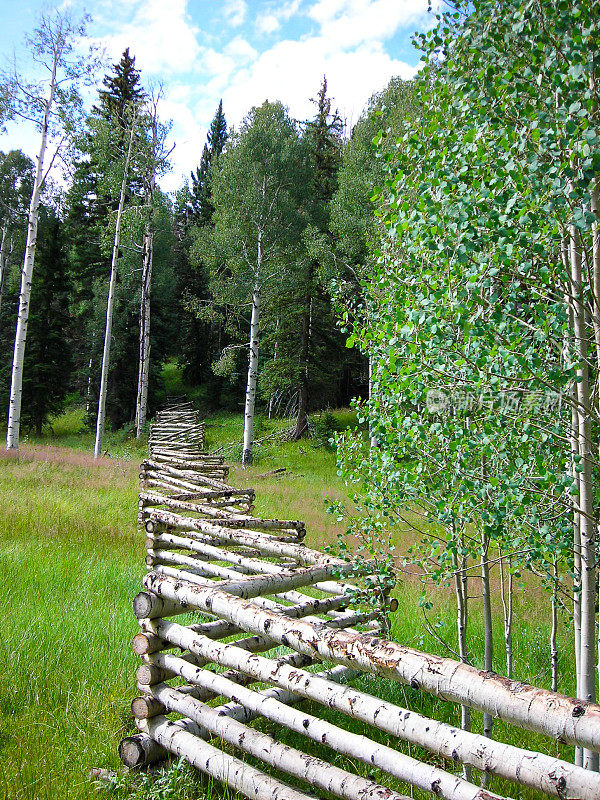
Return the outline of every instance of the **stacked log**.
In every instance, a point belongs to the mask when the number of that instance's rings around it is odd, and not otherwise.
[[[498,797],[439,764],[466,765],[503,778],[519,786],[531,787],[550,797],[590,800],[600,797],[600,775],[551,756],[510,745],[429,718],[348,685],[360,673],[376,674],[534,731],[577,746],[600,751],[600,707],[520,683],[383,639],[378,632],[380,618],[398,605],[381,593],[378,605],[365,602],[374,591],[353,577],[356,565],[305,546],[305,525],[299,520],[263,519],[253,514],[254,492],[229,486],[224,462],[199,450],[168,455],[166,447],[152,450],[143,466],[139,518],[145,534],[147,575],[133,606],[140,628],[132,646],[143,661],[136,675],[139,694],[131,705],[138,733],[123,740],[119,753],[128,766],[145,766],[173,752],[247,797],[297,799],[324,792],[349,800],[404,800],[412,786],[448,800],[493,800]],[[295,742],[316,742],[346,756],[351,764],[364,764],[365,775],[375,767],[390,785],[329,763],[279,741],[250,724],[261,718],[295,734]],[[189,425],[193,439],[198,431],[193,410],[182,404],[157,419],[154,443]],[[296,707],[305,699],[343,714],[348,726],[327,721],[325,713],[309,713]],[[416,745],[432,754],[430,764],[405,754],[394,744],[395,740]],[[243,762],[249,754],[282,775],[277,778]],[[369,726],[387,735],[386,746],[365,734]],[[305,783],[306,791],[288,786],[286,775]],[[240,758],[223,752],[223,742],[239,752]],[[363,734],[352,732],[350,720],[359,721]]]

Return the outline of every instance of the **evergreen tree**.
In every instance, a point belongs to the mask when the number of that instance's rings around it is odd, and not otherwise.
[[[124,156],[126,145],[126,130],[130,123],[130,114],[136,106],[138,112],[145,97],[140,81],[140,73],[135,67],[135,58],[131,57],[127,47],[121,59],[104,78],[97,105],[93,107],[86,130],[79,143],[79,156],[76,163],[73,182],[67,194],[66,226],[68,231],[70,269],[73,283],[71,315],[73,320],[74,364],[77,387],[89,402],[92,395],[91,377],[96,371],[90,359],[97,355],[97,345],[103,334],[96,323],[94,307],[98,284],[107,283],[107,255],[109,251],[104,240],[106,231],[110,224],[110,215],[116,211],[117,200],[109,195],[106,178],[107,164],[102,162],[98,146],[98,128],[103,122],[114,128],[114,160]],[[132,168],[133,175],[126,205],[143,193],[143,178]]]
[[[300,262],[298,271],[295,308],[296,340],[300,352],[297,364],[298,414],[293,436],[297,439],[308,434],[308,413],[311,403],[311,396],[333,382],[345,355],[328,296],[323,287],[321,271],[323,255],[332,249],[329,233],[329,206],[337,185],[337,174],[341,161],[341,141],[343,126],[337,111],[332,111],[331,99],[327,95],[327,83],[325,75],[316,99],[317,113],[315,118],[307,124],[304,135],[312,176],[310,201],[308,207],[310,226],[305,257]],[[337,351],[337,359],[331,350],[323,361],[323,348],[325,344]]]
[[[211,222],[214,211],[211,201],[211,188],[210,177],[211,169],[215,170],[219,158],[227,141],[227,126],[222,104],[222,100],[220,100],[217,110],[209,128],[207,136],[207,142],[204,146],[200,163],[195,172],[191,172],[191,209],[194,222],[201,225],[207,224]]]
[[[140,73],[135,66],[135,57],[130,56],[129,48],[126,48],[119,62],[113,65],[113,74],[106,75],[103,80],[104,89],[99,89],[99,105],[94,107],[93,111],[103,116],[106,120],[116,122],[123,131],[127,128],[131,119],[132,109],[139,107],[145,96],[141,84]]]
[[[28,324],[28,344],[25,356],[21,421],[23,426],[31,426],[39,435],[49,416],[61,411],[70,383],[71,357],[70,348],[66,333],[69,329],[69,298],[70,286],[66,254],[60,221],[52,210],[44,210],[41,215],[36,264],[37,279],[32,288],[31,309]]]
[[[216,377],[209,368],[228,341],[222,318],[212,307],[208,271],[203,261],[196,259],[193,268],[190,264],[190,249],[192,245],[192,227],[212,226],[214,211],[212,200],[212,174],[215,170],[227,140],[227,126],[221,99],[210,126],[200,164],[191,175],[191,184],[186,197],[179,195],[177,213],[180,222],[178,233],[178,256],[176,262],[178,281],[178,293],[181,310],[180,354],[186,378],[196,384],[202,381],[214,381]]]

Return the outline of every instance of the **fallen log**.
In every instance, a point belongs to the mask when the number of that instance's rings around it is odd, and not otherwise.
[[[264,634],[300,652],[387,677],[427,691],[442,699],[453,701],[490,714],[505,721],[568,743],[600,751],[600,706],[505,678],[457,661],[428,654],[393,642],[362,634],[318,628],[305,621],[297,621],[255,606],[218,589],[173,582],[167,577],[149,573],[144,580],[145,587],[151,592],[175,602],[183,602],[227,620],[250,632]]]
[[[551,796],[584,800],[597,800],[600,789],[600,775],[556,758],[509,745],[431,719],[350,687],[342,687],[298,667],[292,668],[268,658],[236,649],[236,643],[226,644],[213,642],[171,622],[160,620],[157,624],[157,634],[208,661],[251,675],[256,680],[271,683],[338,711],[450,760],[470,765],[485,772],[496,774],[513,782],[540,790]],[[205,687],[215,674],[205,670],[193,673],[194,666],[169,661],[170,666],[187,680]],[[226,686],[222,683],[218,691],[227,696]],[[157,654],[157,661],[164,665],[163,654]],[[214,691],[217,684],[210,683]]]
[[[253,698],[257,693],[228,681],[209,671],[198,670],[176,657],[162,654],[160,658],[169,669],[188,680],[200,683],[203,687],[225,696],[234,697],[254,712],[260,705],[265,712],[264,716],[307,737],[386,772],[396,778],[447,800],[501,800],[499,796],[468,783],[459,777],[431,765],[426,764],[389,747],[372,741],[368,737],[354,734],[323,720],[290,707],[272,698]],[[212,733],[235,745],[232,739],[232,729],[239,734],[251,730],[245,726],[240,729],[235,725],[218,727],[208,722],[211,718],[199,700],[178,698],[170,686],[156,695],[169,710],[185,714],[199,724],[209,728]]]
[[[185,695],[170,687],[165,687],[160,694],[160,700],[169,711],[185,714],[210,734],[257,758],[281,771],[300,779],[318,789],[348,800],[403,800],[401,795],[374,782],[334,766],[316,757],[307,755],[296,749],[281,743],[273,738],[229,717],[221,716],[218,711],[192,697]],[[479,796],[475,794],[447,796],[449,800],[479,800]],[[488,795],[491,800],[496,796]],[[440,796],[445,797],[440,791]]]

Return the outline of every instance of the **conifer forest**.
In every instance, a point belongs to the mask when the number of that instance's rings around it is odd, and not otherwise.
[[[340,106],[331,74],[322,74],[305,96],[311,113],[299,119],[285,92],[239,110],[216,91],[209,128],[199,131],[179,186],[171,190],[180,152],[168,83],[142,69],[136,33],[111,57],[92,35],[95,13],[78,18],[67,3],[41,11],[14,60],[8,51],[0,67],[0,422],[7,438],[0,454],[0,800],[106,797],[165,800],[247,796],[260,800],[445,798],[449,800],[600,799],[600,8],[595,0],[438,0],[419,20],[412,77],[396,75],[379,84],[353,120]],[[262,27],[283,25],[307,1],[265,9]],[[380,19],[397,12],[385,0],[351,4]],[[333,13],[334,0],[317,0],[312,15]]]

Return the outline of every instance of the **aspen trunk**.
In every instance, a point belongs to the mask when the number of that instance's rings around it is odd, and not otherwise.
[[[484,669],[488,672],[493,672],[493,620],[492,616],[490,583],[488,559],[489,553],[489,538],[487,534],[482,530],[481,568],[481,576],[483,607],[484,639]],[[483,718],[483,728],[485,736],[491,737],[492,733],[493,721],[492,715],[488,713],[484,713]]]
[[[461,559],[461,570],[459,570],[457,555],[453,552],[455,591],[457,602],[457,627],[459,654],[462,663],[469,663],[467,636],[468,614],[468,576],[466,570],[466,556]],[[471,717],[470,708],[463,704],[461,708],[461,729],[471,731]],[[471,766],[465,765],[462,773],[466,781],[471,779]]]
[[[218,643],[197,635],[184,626],[162,620],[155,623],[158,635],[206,660],[251,676],[257,681],[270,683],[336,710],[406,741],[416,744],[443,758],[469,764],[478,769],[491,772],[521,785],[534,787],[553,797],[596,800],[600,791],[600,776],[553,757],[536,753],[489,739],[428,718],[350,687],[342,687],[323,677],[300,668],[249,653],[231,644]],[[286,725],[289,718],[286,708],[273,710],[272,704],[256,704],[255,699],[239,690],[239,685],[227,686],[223,675],[195,667],[182,658],[160,654],[151,657],[174,673],[217,694],[235,697],[252,711]],[[318,718],[312,730],[322,734],[328,724]],[[305,728],[303,719],[309,719],[304,712],[301,723],[305,736],[312,723]],[[381,752],[379,743],[375,750]],[[396,758],[401,754],[393,751]]]
[[[167,686],[160,694],[160,699],[169,710],[187,715],[212,735],[221,739],[275,767],[307,782],[319,789],[349,800],[376,798],[383,800],[402,800],[401,796],[372,781],[366,780],[278,742],[271,737],[230,718],[220,715],[218,711],[193,698],[188,697]],[[282,725],[282,717],[286,719],[287,727],[314,740],[383,770],[404,781],[449,800],[484,800],[484,795],[475,787],[464,782],[436,767],[426,765],[395,750],[373,742],[365,737],[346,732],[338,727],[273,700],[277,713],[269,716]],[[235,696],[240,699],[256,698],[256,692],[239,687],[239,691],[228,689],[226,696]],[[486,793],[485,800],[497,800],[497,796]],[[269,701],[263,699],[263,708]]]
[[[56,84],[57,56],[54,57],[48,98],[45,103],[41,129],[41,138],[28,214],[27,238],[20,287],[19,306],[13,357],[7,433],[6,449],[18,449],[19,443],[20,419],[22,396],[23,369],[33,271],[36,250],[40,200],[43,180],[43,171],[49,128],[50,112],[55,98]]]
[[[243,443],[242,466],[248,466],[252,464],[253,431],[258,371],[259,343],[260,290],[258,280],[254,287],[252,298],[252,308],[250,334],[249,359],[245,405]],[[259,231],[258,244],[258,256],[259,270],[262,257],[262,248],[261,236]]]
[[[149,372],[150,344],[150,294],[153,263],[153,233],[148,225],[144,235],[142,278],[139,323],[139,358],[138,387],[136,407],[136,437],[140,438],[146,420]]]
[[[511,567],[511,559],[508,560],[507,571],[507,575],[505,578],[504,561],[500,545],[498,545],[499,557],[500,579],[501,597],[503,609],[504,623],[504,632],[506,663],[506,676],[512,679],[513,665],[513,653],[512,634],[513,620],[514,582]]]
[[[10,253],[8,245],[8,230],[9,226],[7,218],[2,225],[2,234],[0,244],[0,312],[1,309],[4,287],[7,272]]]
[[[309,796],[285,785],[260,771],[212,746],[163,717],[157,717],[147,721],[144,726],[151,738],[178,756],[183,756],[195,767],[253,800],[264,797],[270,800],[312,800]]]
[[[581,544],[581,607],[580,698],[593,703],[596,697],[597,642],[596,635],[596,611],[595,518],[591,447],[591,399],[583,282],[582,277],[580,240],[577,228],[573,225],[570,229],[570,246],[571,284],[573,296],[573,332],[578,355],[577,410],[579,465],[579,528]],[[588,749],[583,753],[583,767],[594,770],[598,770],[598,754]]]
[[[474,709],[491,714],[510,723],[560,739],[570,744],[581,744],[593,750],[600,750],[600,707],[594,704],[583,705],[578,700],[525,684],[510,681],[451,659],[426,654],[402,645],[365,634],[336,631],[299,620],[291,620],[284,615],[260,608],[215,586],[202,587],[150,573],[144,577],[144,584],[150,595],[213,614],[253,633],[263,634],[299,652],[407,683],[444,699],[468,705]]]
[[[557,640],[558,618],[558,585],[559,581],[558,564],[555,556],[554,563],[553,588],[551,602],[551,624],[550,647],[551,673],[552,679],[551,687],[553,691],[558,691],[558,653]]]
[[[133,143],[135,119],[131,123],[131,128],[127,152],[125,160],[115,227],[115,232],[111,263],[111,270],[107,303],[106,322],[100,386],[94,457],[99,458],[101,454],[105,423],[105,413],[111,338],[114,298],[120,243],[121,229],[127,183],[128,173]]]

